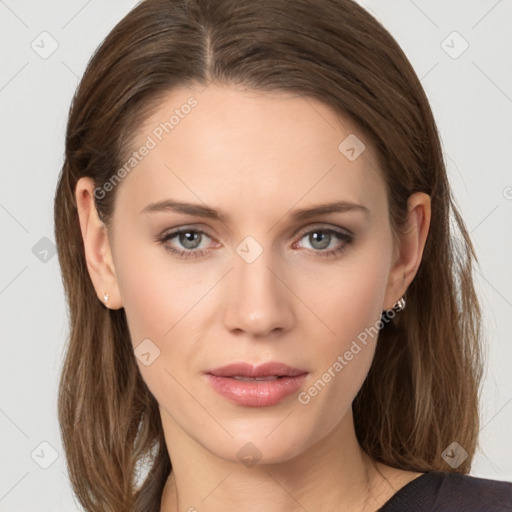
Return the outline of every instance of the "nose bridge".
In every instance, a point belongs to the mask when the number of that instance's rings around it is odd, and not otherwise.
[[[236,248],[233,261],[234,267],[230,277],[230,289],[225,317],[226,325],[229,329],[239,329],[258,336],[265,335],[276,329],[288,329],[293,321],[293,315],[289,298],[286,293],[286,288],[275,275],[280,265],[274,256],[271,247],[265,247],[252,236],[247,236]]]
[[[242,294],[244,290],[248,293],[252,293],[255,297],[262,295],[268,295],[272,296],[276,293],[273,273],[268,269],[273,267],[275,262],[270,248],[260,249],[250,242],[245,242],[237,248],[237,256],[234,263],[235,267],[234,278]]]

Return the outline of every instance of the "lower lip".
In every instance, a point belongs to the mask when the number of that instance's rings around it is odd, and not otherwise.
[[[247,381],[226,377],[215,376],[211,374],[207,374],[209,384],[221,395],[233,402],[243,406],[254,407],[262,407],[275,405],[281,401],[286,397],[298,391],[302,385],[308,373],[295,376],[285,376],[275,380],[261,381]]]

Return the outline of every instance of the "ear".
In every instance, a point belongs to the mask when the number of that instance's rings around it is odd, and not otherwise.
[[[395,250],[395,258],[389,276],[386,292],[383,310],[391,309],[397,301],[403,296],[416,274],[420,264],[430,225],[431,211],[431,205],[430,196],[422,192],[418,192],[411,195],[408,200],[408,218],[405,233],[400,235],[399,243]]]
[[[94,201],[94,182],[90,177],[79,178],[75,188],[75,195],[87,266],[90,277],[100,301],[110,309],[120,309],[122,305],[109,242],[107,228],[99,218]],[[104,294],[108,294],[108,302],[104,298]]]

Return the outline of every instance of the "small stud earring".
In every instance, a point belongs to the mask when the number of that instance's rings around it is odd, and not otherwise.
[[[406,301],[404,297],[401,297],[395,304],[392,309],[396,311],[397,312],[399,312],[405,309]]]
[[[103,296],[105,304],[107,304],[107,303],[109,299],[109,294],[103,293]]]

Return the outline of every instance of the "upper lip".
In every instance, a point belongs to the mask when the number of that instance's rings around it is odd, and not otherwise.
[[[295,376],[307,373],[306,371],[292,367],[280,362],[269,362],[256,366],[246,362],[238,362],[209,370],[205,372],[216,376],[227,377],[241,376],[248,377],[283,376]]]

